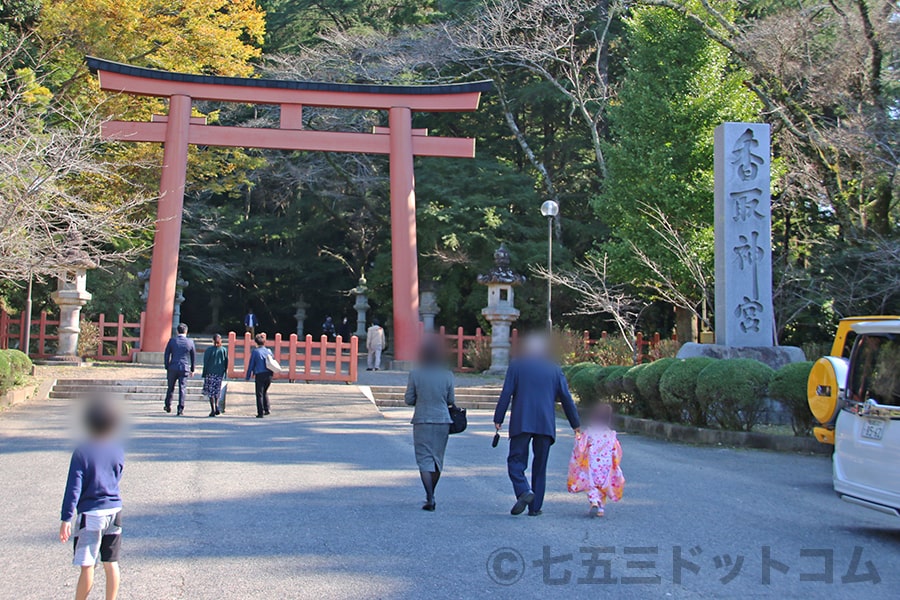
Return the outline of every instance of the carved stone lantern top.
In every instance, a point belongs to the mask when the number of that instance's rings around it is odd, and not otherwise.
[[[511,267],[511,258],[509,252],[503,243],[494,253],[494,267],[490,269],[488,273],[478,275],[477,279],[478,283],[485,285],[495,284],[520,285],[525,282],[525,277],[513,271]]]

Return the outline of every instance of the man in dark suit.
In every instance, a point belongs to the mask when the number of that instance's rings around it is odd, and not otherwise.
[[[511,403],[509,430],[510,443],[508,459],[508,473],[516,495],[516,502],[510,513],[514,515],[521,514],[528,507],[530,516],[540,516],[546,486],[546,471],[550,447],[555,442],[556,428],[555,403],[561,402],[569,423],[576,433],[580,433],[580,420],[565,378],[559,366],[550,359],[545,337],[531,336],[524,340],[524,354],[510,364],[494,416],[495,427],[499,432]],[[530,486],[525,474],[529,455],[529,444],[534,454],[531,469],[531,482]]]
[[[176,329],[177,335],[169,340],[164,353],[164,363],[167,373],[167,390],[164,407],[165,412],[171,412],[171,403],[176,382],[179,388],[179,398],[177,410],[177,416],[183,415],[184,403],[186,392],[186,378],[192,376],[195,370],[195,347],[193,341],[187,338],[188,327],[181,322]]]

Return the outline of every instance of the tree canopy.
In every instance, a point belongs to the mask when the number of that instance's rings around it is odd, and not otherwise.
[[[502,241],[511,249],[514,267],[530,279],[517,296],[523,328],[543,322],[547,229],[538,207],[545,198],[559,202],[562,211],[553,228],[555,258],[569,290],[554,296],[556,321],[574,328],[670,331],[673,307],[712,326],[712,130],[725,120],[765,121],[773,131],[773,246],[779,335],[786,344],[826,339],[836,317],[900,311],[898,148],[900,12],[891,0],[782,1],[672,0],[244,0],[18,1],[0,6],[0,44],[6,80],[33,81],[27,129],[36,142],[55,130],[88,138],[92,160],[110,168],[66,171],[44,204],[58,211],[74,196],[92,210],[123,211],[119,227],[98,237],[90,252],[112,258],[89,275],[93,312],[126,312],[131,320],[142,310],[135,274],[147,266],[161,151],[155,144],[96,143],[96,124],[107,117],[145,120],[167,109],[161,100],[102,93],[83,63],[86,55],[179,72],[335,81],[415,84],[492,78],[496,86],[474,114],[416,114],[414,125],[438,135],[477,137],[475,160],[423,159],[416,160],[420,279],[438,290],[440,325],[478,326],[486,292],[474,282]],[[382,157],[192,147],[180,264],[189,282],[182,314],[194,329],[237,326],[246,307],[253,306],[267,328],[292,331],[294,304],[301,295],[311,304],[309,324],[351,313],[349,291],[363,274],[369,281],[374,314],[391,317],[388,162]],[[275,107],[197,102],[194,110],[215,124],[270,127],[279,119]],[[387,121],[378,111],[332,111],[305,107],[304,128],[364,132]],[[9,140],[0,151],[18,156],[1,188],[6,203],[15,203],[18,183],[42,164],[40,146]],[[16,306],[21,291],[6,286],[6,302]],[[0,277],[15,283],[22,274],[9,266]],[[220,323],[212,324],[213,305],[221,306]]]

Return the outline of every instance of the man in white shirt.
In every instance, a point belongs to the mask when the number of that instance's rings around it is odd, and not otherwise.
[[[381,366],[381,358],[382,352],[385,346],[385,334],[384,330],[380,325],[378,320],[373,320],[373,324],[367,331],[367,336],[366,345],[368,354],[367,359],[367,371],[379,370]]]

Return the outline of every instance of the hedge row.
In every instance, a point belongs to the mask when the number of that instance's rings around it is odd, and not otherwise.
[[[808,435],[813,423],[806,397],[806,381],[813,363],[809,362],[789,364],[776,372],[766,365],[752,359],[737,359],[721,360],[699,357],[686,359],[665,358],[643,365],[605,367],[592,363],[581,363],[563,368],[571,389],[584,406],[604,401],[616,404],[621,412],[636,416],[703,427],[711,426],[731,430],[750,430],[759,423],[768,397],[781,402],[791,413],[794,432],[798,435]]]
[[[4,394],[8,391],[16,386],[24,384],[27,376],[31,374],[32,370],[32,363],[29,357],[19,350],[0,350],[0,394]]]

